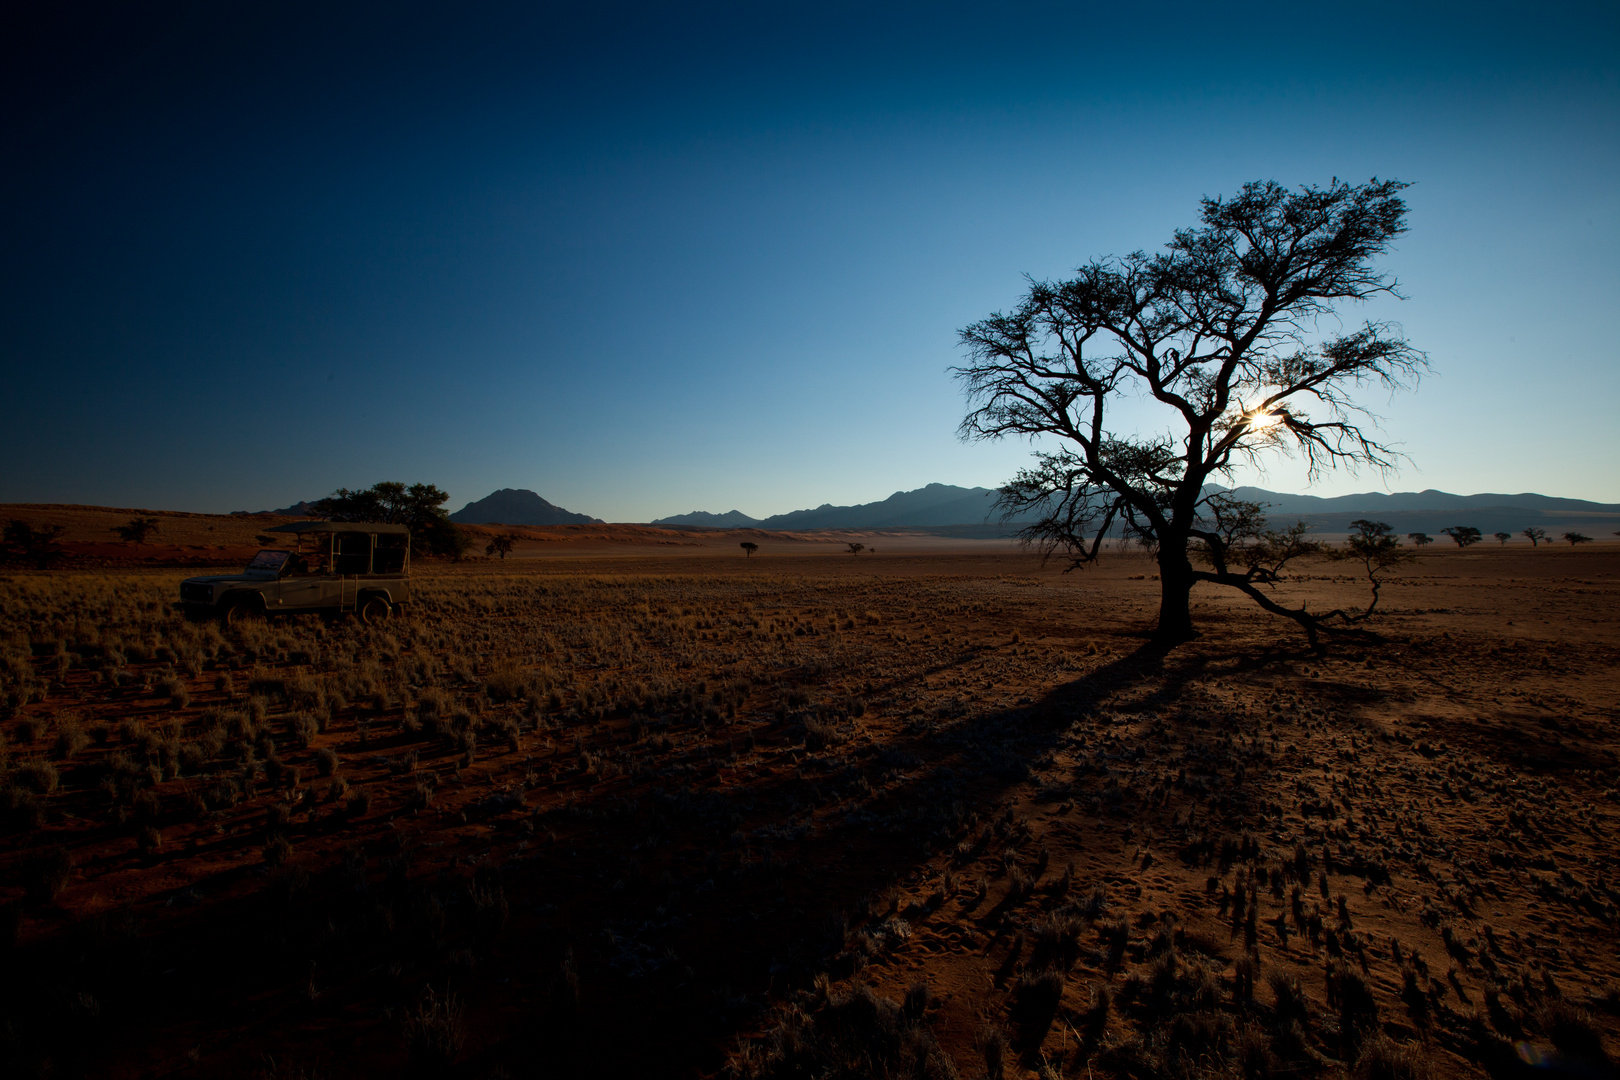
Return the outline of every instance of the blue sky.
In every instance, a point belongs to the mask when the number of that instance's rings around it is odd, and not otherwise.
[[[0,284],[0,498],[202,510],[262,509],[386,478],[439,483],[455,508],[498,487],[529,487],[569,509],[632,522],[700,508],[764,515],[827,502],[863,502],[931,482],[997,485],[1027,459],[1028,446],[959,443],[958,329],[1017,300],[1027,275],[1056,278],[1092,257],[1157,246],[1196,218],[1199,196],[1233,192],[1246,180],[1408,179],[1409,231],[1385,262],[1409,298],[1345,313],[1399,321],[1436,370],[1415,395],[1368,399],[1413,462],[1394,476],[1332,477],[1309,490],[1527,491],[1620,502],[1620,357],[1613,333],[1620,233],[1620,18],[1612,4],[1369,4],[1317,12],[1295,5],[483,5],[471,14],[447,4],[42,6],[5,36],[3,280]],[[1301,471],[1285,461],[1239,480],[1305,491]]]

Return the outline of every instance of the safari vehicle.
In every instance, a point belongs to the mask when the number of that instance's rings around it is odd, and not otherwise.
[[[409,533],[405,525],[363,522],[304,521],[272,527],[267,532],[294,534],[296,541],[291,549],[262,549],[240,574],[188,578],[180,586],[180,609],[192,617],[216,616],[229,624],[275,614],[328,614],[355,613],[366,624],[384,620],[409,600]]]

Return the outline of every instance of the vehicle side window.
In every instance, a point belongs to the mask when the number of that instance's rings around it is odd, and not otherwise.
[[[335,539],[334,572],[341,575],[352,575],[371,573],[372,539],[371,534],[361,533],[337,533]]]
[[[384,534],[376,536],[376,548],[373,554],[373,572],[380,574],[394,574],[403,573],[407,551],[408,537],[404,535],[392,534]]]

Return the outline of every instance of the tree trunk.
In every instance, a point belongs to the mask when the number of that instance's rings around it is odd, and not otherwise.
[[[1190,614],[1190,594],[1194,582],[1193,569],[1183,547],[1178,552],[1166,546],[1161,548],[1159,559],[1161,587],[1161,606],[1157,630],[1154,635],[1156,640],[1171,643],[1188,641],[1196,636]]]

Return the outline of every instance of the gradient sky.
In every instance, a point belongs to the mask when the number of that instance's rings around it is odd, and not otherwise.
[[[1409,231],[1385,262],[1409,296],[1345,314],[1398,320],[1436,369],[1415,395],[1369,400],[1413,462],[1395,475],[1336,476],[1308,490],[1326,495],[1365,490],[1533,491],[1620,503],[1620,303],[1620,7],[1603,4],[1391,4],[668,4],[37,4],[4,16],[4,233],[0,291],[0,499],[213,511],[264,509],[383,479],[437,482],[456,508],[499,487],[529,487],[568,509],[629,522],[697,509],[767,515],[810,505],[867,501],[932,482],[998,485],[1027,459],[1028,445],[959,443],[958,329],[1018,300],[1026,275],[1056,278],[1091,257],[1157,247],[1197,218],[1198,200],[1261,178],[1293,184],[1392,177],[1411,181]],[[1284,461],[1242,481],[1306,491],[1299,469]]]

